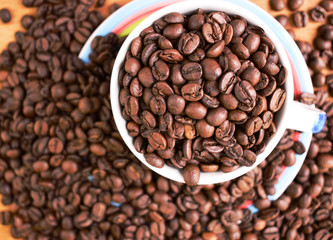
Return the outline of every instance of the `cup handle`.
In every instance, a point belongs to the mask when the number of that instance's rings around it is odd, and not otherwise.
[[[317,108],[301,103],[296,101],[292,101],[290,104],[288,111],[287,128],[299,131],[306,132],[318,133],[322,131],[325,125],[326,119],[327,117],[325,112]]]

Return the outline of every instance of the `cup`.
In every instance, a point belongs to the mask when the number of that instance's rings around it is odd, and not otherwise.
[[[146,162],[144,155],[136,151],[133,144],[133,139],[128,133],[126,126],[126,120],[122,117],[121,106],[119,100],[120,87],[118,84],[118,79],[119,71],[122,69],[126,54],[133,40],[147,27],[153,24],[154,21],[171,12],[176,11],[183,14],[189,14],[194,12],[200,8],[207,12],[214,11],[222,11],[229,14],[242,16],[250,23],[261,27],[274,44],[279,55],[282,65],[285,66],[288,72],[288,77],[284,86],[286,91],[286,99],[284,105],[278,113],[274,116],[277,129],[275,136],[267,142],[265,151],[257,156],[257,159],[254,165],[250,167],[243,166],[229,173],[224,173],[220,171],[209,173],[201,172],[199,184],[212,184],[224,182],[238,177],[250,171],[261,163],[274,149],[281,139],[283,134],[286,129],[292,129],[300,131],[317,133],[323,129],[326,121],[326,113],[312,106],[310,106],[294,101],[294,87],[292,70],[290,64],[287,54],[283,46],[273,31],[261,18],[239,4],[227,2],[223,0],[208,0],[202,1],[188,0],[170,5],[155,12],[143,21],[132,31],[123,44],[119,52],[115,61],[111,78],[110,95],[112,109],[117,127],[123,139],[126,144],[136,157],[148,167],[159,174],[174,181],[183,182],[182,170],[172,167],[166,165],[162,168],[157,168],[152,166]]]

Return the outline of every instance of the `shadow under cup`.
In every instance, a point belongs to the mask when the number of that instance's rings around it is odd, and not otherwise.
[[[286,99],[285,103],[278,113],[274,114],[274,121],[277,130],[275,135],[271,139],[266,142],[266,148],[264,152],[258,155],[255,164],[250,167],[241,167],[229,173],[224,173],[220,171],[211,173],[201,172],[199,184],[214,184],[230,180],[238,177],[248,172],[260,164],[274,149],[283,135],[287,125],[288,118],[286,117],[289,113],[290,109],[289,105],[293,102],[294,89],[291,66],[286,52],[283,46],[270,27],[258,16],[249,11],[238,4],[229,2],[225,5],[223,0],[207,0],[202,2],[194,1],[185,1],[171,5],[155,12],[138,25],[127,38],[120,50],[116,59],[111,80],[111,103],[117,127],[126,144],[136,157],[152,170],[165,177],[175,181],[184,182],[181,170],[166,165],[162,168],[156,168],[147,163],[143,155],[135,150],[133,143],[133,138],[128,133],[126,126],[126,120],[122,117],[119,99],[119,94],[120,88],[118,84],[118,78],[119,72],[123,65],[124,59],[133,39],[137,37],[145,28],[153,24],[154,21],[175,10],[180,13],[187,15],[195,12],[198,8],[202,8],[205,12],[222,11],[231,15],[239,15],[246,19],[250,24],[259,26],[264,30],[266,35],[274,44],[277,52],[279,56],[280,62],[288,71],[288,77],[286,82],[283,87],[286,91]]]

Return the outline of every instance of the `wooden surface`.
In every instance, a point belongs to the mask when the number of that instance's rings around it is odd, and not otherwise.
[[[26,8],[22,5],[21,0],[0,0],[0,9],[5,8],[9,9],[12,15],[12,19],[10,23],[4,24],[0,21],[0,50],[6,49],[8,43],[15,40],[15,32],[19,30],[23,30],[20,24],[21,17],[27,14],[34,14],[36,9],[30,8]],[[292,23],[288,23],[288,28],[292,28],[296,34],[296,39],[305,40],[312,42],[313,39],[316,34],[316,29],[321,24],[310,21],[308,26],[304,28],[297,29],[292,27]],[[250,0],[269,12],[274,16],[281,14],[291,15],[291,11],[287,10],[287,8],[283,11],[279,12],[271,11],[267,0]],[[9,240],[13,239],[10,234],[10,228],[7,226],[0,226],[0,240]],[[106,17],[108,13],[107,7],[112,4],[116,2],[120,4],[125,4],[131,0],[106,0],[106,5],[101,10],[102,14]],[[319,0],[306,0],[300,10],[308,11],[309,10],[318,4]],[[7,209],[10,209],[10,207],[6,207],[0,204],[0,211]]]

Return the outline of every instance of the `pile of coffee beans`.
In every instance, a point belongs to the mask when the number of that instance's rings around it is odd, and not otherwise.
[[[85,65],[77,57],[77,49],[83,47],[79,36],[86,28],[89,35],[103,19],[97,11],[88,12],[94,1],[85,0],[46,1],[36,0],[23,0],[24,5],[37,7],[37,15],[24,17],[32,20],[26,27],[26,32],[16,32],[16,41],[9,44],[8,49],[0,54],[0,149],[0,190],[2,203],[9,206],[7,211],[0,212],[0,224],[10,225],[12,237],[32,240],[55,239],[102,239],[192,239],[196,240],[237,239],[253,240],[260,239],[306,239],[327,240],[333,238],[333,154],[332,150],[333,130],[333,104],[325,87],[314,94],[302,93],[300,100],[308,103],[312,101],[327,112],[328,120],[322,133],[315,134],[306,160],[294,182],[277,201],[271,202],[268,197],[276,192],[275,186],[284,167],[295,164],[297,154],[302,154],[305,150],[301,142],[293,141],[294,131],[287,130],[276,149],[261,165],[242,177],[221,184],[192,187],[165,179],[149,170],[136,159],[125,146],[114,124],[109,101],[109,82],[113,62],[123,39],[119,39],[113,34],[95,39],[92,44],[91,62]],[[250,200],[260,211],[254,214],[246,207]],[[309,53],[314,50],[309,43],[299,42],[311,51],[304,51],[304,57],[308,59]],[[317,72],[318,84],[326,74]]]
[[[119,80],[121,85],[120,102],[123,107],[123,115],[126,120],[129,133],[134,138],[134,146],[138,152],[143,153],[148,163],[155,167],[162,168],[165,162],[169,165],[184,170],[184,178],[186,183],[193,186],[198,183],[201,171],[214,172],[220,169],[224,172],[230,172],[242,166],[253,166],[258,154],[264,151],[267,140],[274,136],[276,129],[274,118],[284,104],[286,93],[283,87],[288,75],[286,68],[279,63],[279,58],[274,45],[261,28],[250,24],[240,16],[230,16],[222,12],[205,13],[200,8],[197,13],[186,16],[176,12],[170,13],[154,22],[154,24],[141,32],[140,36],[134,39],[128,52],[124,64],[124,70],[120,73]]]

